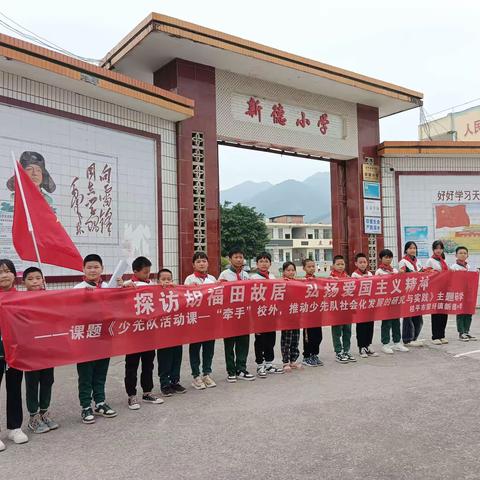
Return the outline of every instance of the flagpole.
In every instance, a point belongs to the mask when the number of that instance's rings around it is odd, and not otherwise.
[[[15,158],[14,152],[11,151],[12,158],[14,166],[15,176],[18,183],[26,216],[28,229],[31,235],[37,259],[37,262],[40,269],[43,272],[41,260],[32,223],[24,192],[18,169],[18,164]]]

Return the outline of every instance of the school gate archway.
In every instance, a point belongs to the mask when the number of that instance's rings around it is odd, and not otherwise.
[[[382,231],[371,225],[367,229],[378,233],[366,233],[363,192],[363,163],[378,165],[379,118],[420,106],[422,94],[408,89],[271,48],[223,33],[159,14],[152,13],[105,56],[103,66],[178,93],[195,101],[193,117],[178,123],[176,137],[178,191],[171,194],[171,202],[177,202],[178,212],[177,237],[163,242],[178,241],[178,256],[180,279],[191,269],[191,257],[196,249],[207,250],[213,269],[219,265],[220,243],[218,159],[218,141],[233,145],[245,145],[267,150],[331,161],[332,218],[334,251],[350,258],[357,251],[369,252],[373,262],[383,243]],[[162,175],[175,175],[170,171],[162,171]],[[166,219],[175,225],[176,218]]]

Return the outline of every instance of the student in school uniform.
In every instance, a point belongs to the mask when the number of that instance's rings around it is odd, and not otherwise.
[[[127,402],[129,410],[136,410],[140,409],[140,404],[137,398],[137,380],[138,368],[141,360],[141,372],[140,381],[143,393],[142,398],[142,402],[153,404],[161,404],[165,401],[153,393],[153,375],[155,354],[155,350],[150,350],[126,355],[125,360],[125,375],[124,382],[126,391],[128,398]],[[132,263],[132,268],[133,274],[129,281],[125,282],[125,286],[131,285],[137,287],[147,286],[151,284],[150,277],[152,264],[150,260],[143,256],[139,256]]]
[[[307,328],[303,330],[303,365],[314,367],[324,365],[319,357],[320,345],[323,339],[322,330],[322,326]],[[314,260],[307,258],[302,261],[303,269],[305,272],[305,281],[315,279],[316,264]]]
[[[437,240],[433,242],[432,247],[433,254],[427,261],[425,265],[425,270],[439,272],[444,271],[448,271],[448,266],[445,260],[444,246],[443,241]],[[445,336],[445,332],[448,319],[448,314],[431,314],[432,339],[432,343],[436,345],[448,344],[449,343]]]
[[[459,340],[464,342],[471,341],[475,341],[478,339],[470,333],[470,328],[472,321],[472,314],[460,314],[456,316],[457,329],[459,336]],[[458,246],[455,252],[456,258],[456,262],[450,266],[450,269],[454,271],[476,271],[476,269],[470,265],[467,261],[469,254],[467,247],[462,246]]]
[[[344,364],[357,361],[350,351],[351,341],[351,324],[346,324],[342,325],[336,325],[331,327],[333,345],[336,357],[335,358],[337,362]],[[340,279],[349,277],[345,270],[346,266],[344,257],[341,255],[336,255],[333,259],[333,264],[330,277]]]
[[[183,345],[176,346],[159,349],[157,351],[158,372],[159,376],[162,396],[169,397],[175,394],[185,394],[187,389],[180,384],[180,378],[183,350]],[[167,288],[175,286],[171,270],[164,268],[158,272],[158,284],[163,287]]]
[[[424,345],[424,340],[418,338],[422,329],[423,323],[423,317],[419,315],[411,317],[407,317],[403,319],[402,328],[402,337],[403,343],[407,346],[420,347]],[[400,261],[398,267],[400,273],[414,273],[424,271],[421,264],[417,257],[417,253],[418,249],[416,243],[412,241],[408,241],[405,245],[404,250],[404,256]]]
[[[33,433],[40,434],[57,429],[59,425],[51,416],[49,410],[52,393],[52,388],[54,381],[54,368],[48,368],[40,370],[25,372],[26,396],[26,404],[30,415],[28,427]],[[29,267],[23,273],[23,281],[27,291],[41,291],[45,289],[44,279],[42,271],[37,267]]]
[[[382,321],[381,328],[381,333],[382,351],[387,354],[392,354],[396,351],[407,352],[410,350],[399,342],[401,342],[400,319],[388,319]],[[384,249],[379,253],[380,260],[380,264],[375,274],[376,275],[388,275],[397,274],[398,270],[392,267],[393,253],[390,249]],[[390,342],[390,334],[393,341],[393,346]]]
[[[234,384],[238,379],[252,381],[257,378],[247,370],[247,359],[249,348],[250,335],[242,335],[224,339],[224,346],[227,375],[227,381]],[[230,266],[221,273],[218,279],[219,282],[228,281],[242,281],[251,279],[244,269],[244,251],[238,247],[235,247],[230,250],[228,255],[230,262]]]
[[[356,329],[357,343],[359,350],[360,357],[364,358],[373,357],[378,357],[378,355],[371,347],[374,331],[374,321],[369,322],[361,322],[356,324]],[[355,257],[355,263],[356,269],[350,277],[355,278],[372,277],[372,273],[368,269],[368,261],[366,255],[362,253],[358,253]]]
[[[212,368],[212,364],[215,346],[215,340],[210,340],[189,345],[189,351],[190,363],[193,379],[192,385],[195,389],[200,390],[216,387],[216,382],[211,378]],[[208,257],[206,253],[199,251],[194,254],[192,259],[193,269],[193,273],[185,278],[184,285],[199,285],[212,284],[216,283],[216,278],[208,274]],[[202,350],[202,376],[200,376],[200,350]]]
[[[266,378],[267,374],[283,373],[283,368],[277,367],[273,365],[274,357],[274,349],[276,341],[276,332],[269,332],[255,333],[254,347],[257,367],[257,376],[260,378]],[[250,278],[253,280],[262,280],[275,279],[275,276],[269,271],[271,266],[271,255],[267,252],[263,252],[256,256],[256,272],[252,274]]]
[[[299,348],[300,330],[298,329],[293,329],[289,330],[283,330],[281,333],[281,348],[283,364],[283,372],[290,372],[293,370],[297,370],[302,368],[302,364],[296,362],[300,354]],[[289,260],[282,265],[282,275],[284,280],[287,281],[294,280],[296,275],[296,267],[294,263]]]
[[[110,358],[101,359],[77,364],[79,398],[81,409],[81,418],[83,423],[87,424],[91,424],[95,423],[95,415],[99,415],[108,418],[112,418],[117,416],[117,412],[108,405],[105,400],[105,387]],[[100,288],[108,288],[108,284],[102,280],[103,266],[103,262],[100,256],[96,254],[90,254],[85,257],[83,261],[84,280],[73,288],[91,289]],[[92,397],[96,407],[92,410]]]
[[[13,441],[16,444],[28,443],[28,438],[21,428],[23,421],[22,392],[23,371],[10,367],[6,363],[5,354],[0,331],[0,386],[5,376],[6,392],[6,418],[8,433],[8,439]],[[12,261],[8,259],[0,259],[0,292],[4,293],[17,291],[15,286],[17,271]],[[0,439],[0,451],[6,450],[6,445]]]

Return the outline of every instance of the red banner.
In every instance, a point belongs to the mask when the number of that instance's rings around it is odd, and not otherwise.
[[[22,370],[33,370],[166,347],[257,332],[354,323],[435,313],[458,314],[475,312],[479,274],[474,272],[442,272],[365,277],[360,279],[317,279],[310,281],[292,281],[274,280],[227,282],[196,287],[163,288],[159,286],[148,286],[135,289],[79,289],[33,292],[15,292],[2,294],[0,306],[1,329],[8,364]]]

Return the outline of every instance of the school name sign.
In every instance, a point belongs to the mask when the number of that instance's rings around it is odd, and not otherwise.
[[[20,370],[34,370],[179,345],[258,332],[335,325],[435,313],[456,314],[475,312],[479,274],[475,272],[443,272],[367,277],[363,279],[316,279],[309,281],[293,281],[273,280],[230,282],[194,287],[179,286],[172,288],[157,286],[117,289],[79,289],[38,292],[16,292],[4,294],[0,297],[0,326],[5,347],[7,363]]]

